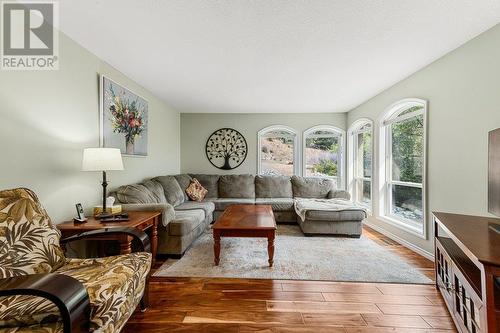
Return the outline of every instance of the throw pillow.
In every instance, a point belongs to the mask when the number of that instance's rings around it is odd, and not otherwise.
[[[208,190],[203,187],[196,178],[193,178],[190,184],[186,190],[187,195],[188,195],[191,200],[201,202],[205,197],[208,192]]]

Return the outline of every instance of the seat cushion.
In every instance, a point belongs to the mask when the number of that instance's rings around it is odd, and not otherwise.
[[[255,204],[255,199],[235,198],[220,198],[212,200],[215,205],[215,210],[218,211],[222,211],[224,210],[231,205],[238,204]]]
[[[258,198],[255,200],[255,204],[267,205],[271,205],[274,212],[275,211],[293,211],[294,209],[294,199],[292,198]]]
[[[259,175],[255,177],[255,194],[257,198],[292,198],[293,194],[292,185],[290,177],[286,176],[267,176]]]
[[[330,179],[310,177],[306,177],[292,176],[291,180],[292,184],[294,197],[305,198],[327,198],[330,191],[335,189],[335,183]]]
[[[190,174],[191,178],[196,178],[205,189],[207,189],[208,193],[207,192],[206,198],[217,198],[218,196],[218,187],[219,175],[196,174],[195,174]]]
[[[306,220],[325,221],[331,222],[334,221],[361,221],[366,218],[366,214],[364,210],[360,209],[352,209],[354,210],[333,211],[311,210],[306,211]]]
[[[62,321],[59,310],[55,304],[45,298],[22,295],[0,297],[0,333],[3,327],[17,327],[35,325],[43,323],[53,323]]]
[[[220,177],[219,182],[219,198],[255,198],[255,189],[254,176],[249,174],[244,175],[224,175]]]
[[[187,235],[205,221],[205,211],[202,209],[193,209],[189,210],[176,210],[175,215],[175,219],[169,223],[169,234],[175,236],[180,236]]]
[[[182,210],[186,210],[201,209],[205,212],[205,217],[211,216],[213,213],[215,209],[215,205],[213,202],[207,201],[198,202],[192,201],[188,201],[181,204],[174,209],[178,211]]]
[[[84,284],[88,292],[91,305],[91,330],[98,332],[119,332],[127,321],[139,303],[145,289],[146,281],[151,265],[151,253],[140,252],[127,255],[122,255],[102,258],[88,259],[70,259],[66,265],[56,272],[75,278]]]

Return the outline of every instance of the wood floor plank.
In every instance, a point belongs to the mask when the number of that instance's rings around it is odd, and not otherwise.
[[[232,299],[255,300],[277,300],[300,301],[323,301],[325,300],[322,293],[316,292],[287,292],[272,290],[259,290],[257,291],[223,291],[222,299]]]
[[[304,323],[300,313],[288,312],[289,313],[281,312],[252,312],[230,311],[193,311],[187,313],[183,322],[188,323],[230,323],[253,324],[257,323],[278,324],[298,324],[300,325]]]
[[[423,296],[390,295],[366,294],[335,293],[323,293],[323,297],[324,297],[326,301],[335,302],[342,302],[365,303],[397,304],[429,305],[434,305],[427,297]]]
[[[248,290],[246,291],[259,290],[273,290],[282,291],[282,284],[278,282],[271,280],[261,280],[263,281],[252,283],[240,283],[236,282],[222,283],[205,283],[203,290],[210,290],[231,291],[243,291]]]
[[[424,329],[412,328],[390,327],[373,327],[346,327],[347,333],[453,333],[457,331],[455,331],[436,329],[428,329],[430,328]]]
[[[381,313],[380,309],[373,304],[365,303],[350,303],[328,302],[309,302],[287,301],[267,301],[267,311],[294,312],[309,312],[320,313],[331,312],[341,314],[349,314],[372,313]]]
[[[446,317],[438,316],[440,317],[432,316],[422,316],[423,319],[430,325],[434,328],[439,329],[443,329],[450,330],[455,329],[455,326],[452,319],[450,317]]]
[[[433,328],[424,320],[420,316],[398,315],[369,314],[362,314],[363,318],[369,326],[382,327],[389,327],[414,328]]]
[[[167,333],[165,332],[172,333],[239,333],[239,326],[236,324],[188,324],[184,323],[180,324],[174,323],[150,324],[151,323],[138,324],[135,323],[131,324],[127,324],[121,333]]]
[[[342,327],[328,326],[281,326],[259,325],[240,325],[240,329],[239,333],[347,333],[346,328]]]
[[[178,311],[211,310],[222,310],[231,309],[237,311],[266,311],[267,308],[266,301],[252,300],[241,300],[237,299],[231,300],[224,300],[214,299],[201,295],[196,297],[189,297],[177,299],[166,299],[159,301],[152,302],[154,308],[163,308],[174,309]]]
[[[377,286],[380,291],[384,294],[389,295],[407,295],[409,296],[414,295],[418,296],[427,295],[435,296],[433,295],[439,295],[439,294],[434,285],[396,284],[378,284]]]
[[[355,293],[382,294],[375,284],[359,284],[353,283],[345,284],[337,283],[329,284],[325,284],[312,282],[308,284],[302,283],[283,283],[282,285],[283,291],[289,291],[312,292],[320,292],[324,293],[328,292],[337,293]]]
[[[168,310],[156,309],[148,309],[145,313],[137,310],[129,320],[128,323],[175,323],[175,322],[179,323],[183,322],[187,312],[181,311]]]
[[[346,314],[324,313],[302,313],[302,316],[306,325],[329,325],[340,326],[338,325],[347,326],[367,326],[367,325],[361,314]]]
[[[449,315],[447,309],[441,306],[430,305],[413,305],[391,304],[383,304],[375,303],[385,315],[410,315],[445,316],[445,317]]]

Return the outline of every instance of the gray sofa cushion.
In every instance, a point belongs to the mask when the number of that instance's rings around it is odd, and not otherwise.
[[[245,174],[243,175],[224,175],[219,178],[219,198],[255,198],[255,191],[254,176],[249,174]]]
[[[292,185],[290,177],[286,176],[265,176],[259,175],[255,177],[255,194],[257,198],[292,198],[293,194]]]
[[[342,190],[333,190],[328,193],[328,199],[333,199],[340,198],[348,200],[352,199],[351,198],[351,196],[349,192]]]
[[[255,199],[235,198],[218,198],[211,201],[215,204],[215,209],[216,211],[220,211],[224,210],[229,206],[235,204],[255,204]]]
[[[157,199],[153,193],[143,184],[132,184],[128,185],[121,186],[116,190],[116,194],[120,203],[129,204],[138,204],[157,203]]]
[[[188,174],[179,174],[174,176],[178,183],[180,187],[183,192],[184,196],[184,201],[188,201],[190,200],[186,192],[186,190],[190,184],[192,179]]]
[[[203,210],[199,209],[193,210],[184,210],[176,211],[174,220],[169,223],[169,235],[180,236],[186,235],[203,223],[205,219],[205,214]]]
[[[307,198],[327,198],[329,192],[335,189],[335,186],[333,181],[329,179],[322,178],[308,177],[304,177],[292,176],[291,180],[293,188],[294,197]]]
[[[211,216],[213,213],[215,209],[215,205],[213,202],[207,201],[200,202],[192,201],[188,201],[183,203],[176,207],[175,206],[175,210],[179,211],[180,210],[185,210],[202,209],[205,213],[205,217]]]
[[[294,199],[292,198],[259,198],[255,199],[255,204],[267,205],[271,205],[274,212],[275,211],[294,211]]]
[[[163,187],[164,192],[167,202],[174,206],[174,207],[184,202],[184,194],[179,184],[174,176],[160,176],[152,179],[160,183]]]
[[[167,203],[166,197],[165,196],[163,187],[159,182],[152,180],[148,180],[142,183],[151,193],[155,198],[155,203]]]
[[[310,210],[306,212],[306,221],[309,220],[322,221],[331,222],[354,221],[361,221],[366,218],[366,214],[363,210],[359,209],[360,210],[354,210],[332,211]]]
[[[190,174],[191,178],[196,178],[205,189],[207,189],[208,193],[207,192],[206,198],[217,198],[218,196],[218,187],[219,175],[196,174],[195,174]]]

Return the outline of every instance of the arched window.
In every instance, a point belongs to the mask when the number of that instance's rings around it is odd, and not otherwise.
[[[352,124],[348,132],[349,161],[348,166],[348,188],[352,196],[352,200],[372,211],[372,191],[373,183],[372,179],[373,161],[373,122],[368,119],[359,119]]]
[[[425,184],[426,134],[426,121],[427,105],[426,101],[418,99],[405,99],[394,104],[387,109],[380,121],[380,189],[381,196],[379,209],[381,218],[421,237],[426,238]]]
[[[319,125],[306,130],[303,135],[304,144],[303,145],[303,175],[311,177],[327,177],[335,180],[337,188],[344,188],[343,177],[344,173],[344,161],[343,161],[345,142],[345,132],[342,130],[333,126],[323,125]]]
[[[258,174],[263,175],[282,175],[291,176],[299,173],[297,134],[294,129],[286,126],[278,125],[263,128],[258,133],[258,145],[257,149],[258,153]]]

